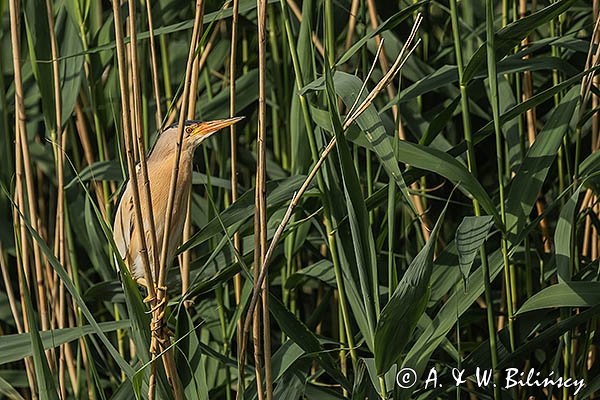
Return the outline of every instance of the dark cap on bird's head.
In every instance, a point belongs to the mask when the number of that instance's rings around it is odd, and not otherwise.
[[[186,120],[184,127],[184,145],[186,144],[195,148],[198,145],[213,134],[224,128],[228,127],[242,120],[245,117],[235,117],[232,118],[208,121]],[[170,142],[177,139],[178,123],[174,123],[164,130],[159,137],[157,145],[159,145],[162,141],[167,140]]]
[[[209,121],[185,120],[183,136],[183,150],[193,152],[197,146],[213,134],[224,128],[228,127],[242,120],[245,117],[236,117],[225,119]],[[178,137],[178,123],[174,123],[161,132],[150,155],[156,157],[163,157],[176,150]]]

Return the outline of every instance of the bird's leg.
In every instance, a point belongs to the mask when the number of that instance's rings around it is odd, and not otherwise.
[[[158,286],[156,290],[157,290],[157,304],[154,305],[150,311],[153,315],[152,324],[152,334],[162,345],[166,339],[164,338],[163,334],[170,336],[174,335],[168,328],[164,322],[165,313],[165,309],[167,302],[166,296],[167,286]]]
[[[164,307],[166,304],[166,295],[167,287],[165,286],[157,286],[156,291],[157,297],[156,295],[156,300],[161,299],[151,308],[150,313],[152,313],[162,308],[161,312],[157,318],[158,320],[162,320],[164,316]]]
[[[136,284],[142,286],[146,288],[148,287],[146,279],[142,277],[143,278],[135,278],[134,281]],[[147,296],[143,299],[144,304],[145,303],[152,303],[156,300],[156,296],[153,296],[148,292]]]

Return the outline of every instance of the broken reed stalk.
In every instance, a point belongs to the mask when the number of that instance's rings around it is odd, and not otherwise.
[[[259,276],[253,290],[252,296],[244,321],[240,353],[240,370],[239,374],[242,378],[245,361],[245,353],[247,338],[252,316],[261,291],[260,288],[266,276],[270,260],[281,236],[291,217],[294,209],[299,203],[300,199],[306,191],[327,157],[337,142],[334,135],[321,154],[321,156],[311,170],[298,191],[294,193],[289,205],[283,218],[276,230],[265,255]],[[353,113],[346,116],[342,127],[344,131],[348,129],[365,110],[370,106],[377,95],[390,84],[412,53],[420,43],[420,39],[413,44],[414,39],[422,21],[422,15],[418,14],[410,34],[391,68],[377,84],[375,87]]]

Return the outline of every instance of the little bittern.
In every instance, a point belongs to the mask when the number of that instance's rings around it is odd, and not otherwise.
[[[153,250],[150,235],[150,225],[147,219],[149,214],[144,201],[140,203],[144,224],[145,235],[151,271],[156,271],[161,261],[154,259],[154,254],[159,254],[165,229],[165,218],[172,171],[175,166],[178,137],[176,123],[163,131],[146,160],[156,233],[157,251]],[[222,120],[204,122],[186,121],[184,131],[175,196],[167,254],[167,267],[172,262],[175,252],[181,241],[187,206],[186,201],[191,189],[192,165],[194,150],[206,139],[214,133],[237,122],[243,118],[231,118]],[[134,204],[131,181],[128,181],[118,206],[113,227],[114,238],[119,254],[128,267],[134,281],[141,285],[145,285],[145,272],[140,253],[141,245],[134,216]],[[138,185],[140,196],[144,196],[143,180],[139,168],[136,168]]]

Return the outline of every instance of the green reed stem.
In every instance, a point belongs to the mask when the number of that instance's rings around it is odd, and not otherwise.
[[[341,309],[351,354],[353,365],[356,367],[358,360],[354,347],[352,332],[349,317],[348,307],[346,301],[338,255],[337,254],[337,246],[329,211],[329,201],[326,195],[322,196],[324,212],[324,222],[328,235],[329,248],[331,253]],[[284,0],[280,0],[280,4],[284,20],[285,32],[288,43],[288,49],[291,55],[297,89],[299,92],[304,86],[303,77],[296,49],[296,45],[293,40],[293,35],[288,13],[288,5]],[[302,111],[312,157],[316,161],[319,157],[315,135],[312,126],[310,114],[306,97],[299,94],[298,96]],[[317,183],[321,193],[325,193],[325,185],[323,181],[322,171],[317,172]]]
[[[498,87],[495,52],[494,9],[492,0],[486,0],[486,31],[487,43],[486,47],[487,53],[488,76],[490,89],[490,100],[492,107],[494,129],[495,133],[499,192],[500,210],[502,223],[505,225],[506,221],[503,167],[502,136],[500,124]],[[515,349],[515,342],[513,320],[515,301],[513,294],[515,283],[514,271],[511,267],[508,257],[508,246],[505,233],[501,239],[501,249],[503,257],[504,273],[506,287],[508,322],[511,350]]]
[[[472,136],[467,87],[467,82],[463,81],[464,68],[461,45],[461,37],[459,29],[457,4],[457,0],[450,0],[452,31],[459,78],[461,101],[461,113],[462,117],[464,138],[467,145],[467,161],[469,171],[475,176],[477,176],[477,167]],[[498,363],[496,336],[496,329],[494,324],[493,305],[487,252],[483,244],[479,250],[482,266],[484,281],[484,291],[485,301],[487,305],[486,312],[492,369],[496,372]],[[476,216],[481,216],[481,211],[478,201],[474,197],[473,202],[473,209]],[[494,374],[495,386],[494,390],[495,396],[499,398],[500,392],[498,378],[497,374]]]

